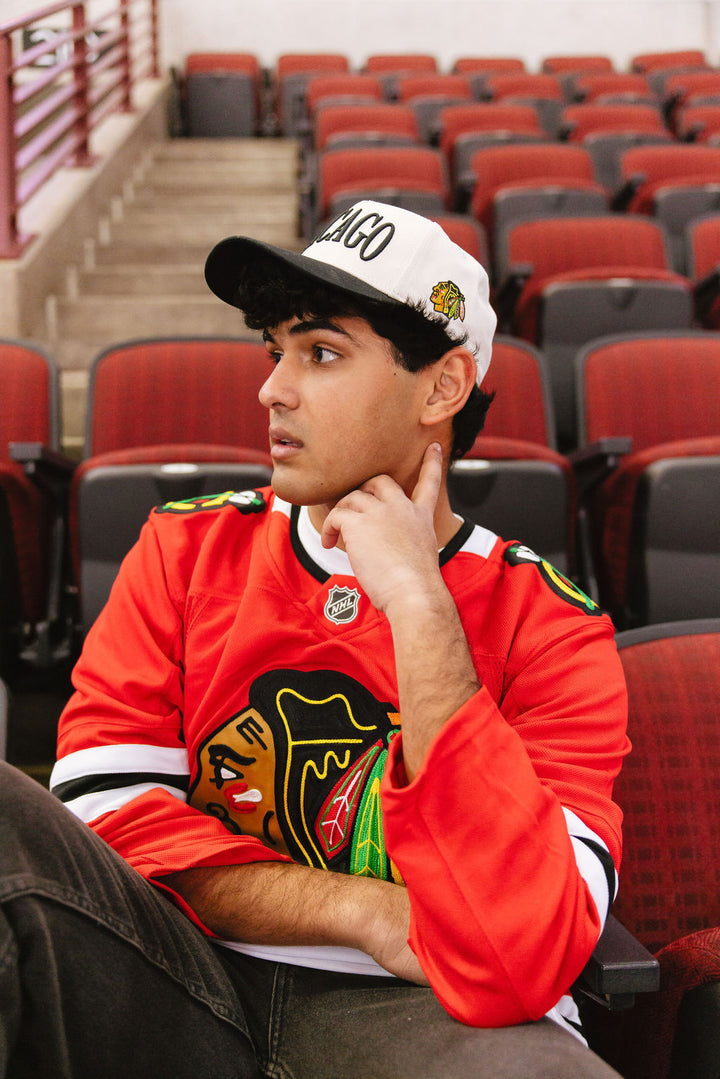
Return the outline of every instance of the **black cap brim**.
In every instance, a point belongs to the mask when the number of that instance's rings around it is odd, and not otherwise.
[[[313,279],[362,297],[399,305],[399,301],[343,270],[312,258],[246,237],[229,237],[216,245],[209,254],[205,266],[205,279],[212,292],[229,305],[238,307],[237,298],[241,267],[251,264],[267,266],[267,276],[272,277],[274,268],[291,267]]]

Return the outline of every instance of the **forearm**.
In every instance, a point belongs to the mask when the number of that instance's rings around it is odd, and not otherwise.
[[[461,622],[453,599],[439,574],[437,581],[422,594],[405,598],[388,611],[393,638],[403,739],[403,759],[408,782],[414,778],[431,743],[449,717],[477,692],[479,684]]]
[[[409,903],[406,891],[403,887],[378,879],[330,872],[292,863],[255,862],[251,864],[186,870],[166,876],[161,881],[179,894],[213,933],[221,938],[249,943],[284,945],[332,945],[356,948],[369,954],[382,966],[399,976],[424,982],[424,976],[407,943],[409,928]]]

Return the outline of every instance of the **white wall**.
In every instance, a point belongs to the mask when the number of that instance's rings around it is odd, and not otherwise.
[[[533,71],[545,56],[566,53],[602,53],[610,56],[619,68],[624,68],[634,53],[683,48],[703,48],[712,63],[720,63],[720,0],[199,0],[161,0],[161,35],[165,62],[180,66],[189,50],[233,49],[255,53],[264,65],[272,67],[279,53],[299,51],[337,51],[345,53],[357,67],[373,52],[431,51],[446,70],[461,55],[521,55]]]
[[[618,68],[624,69],[633,53],[702,47],[713,64],[720,65],[720,0],[160,0],[161,39],[164,63],[180,66],[189,51],[230,49],[255,53],[265,66],[272,67],[279,53],[299,51],[336,51],[345,53],[357,67],[373,52],[431,51],[446,70],[461,55],[520,55],[534,71],[545,56],[566,53],[602,53],[610,56]],[[42,7],[44,0],[0,0],[0,24]],[[89,11],[99,15],[112,7],[111,0],[90,0]]]

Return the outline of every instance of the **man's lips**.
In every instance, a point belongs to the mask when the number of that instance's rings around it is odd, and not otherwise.
[[[274,460],[284,460],[291,457],[303,447],[302,441],[284,429],[279,427],[271,426],[269,430],[270,442],[270,452]]]

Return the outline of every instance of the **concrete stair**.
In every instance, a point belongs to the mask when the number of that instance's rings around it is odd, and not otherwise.
[[[61,366],[64,450],[74,458],[82,455],[89,366],[100,349],[131,338],[194,334],[257,337],[244,326],[241,314],[213,297],[204,281],[203,266],[210,248],[224,236],[240,234],[299,250],[305,245],[298,236],[297,143],[283,139],[181,139],[158,142],[124,186],[122,197],[114,200],[100,226],[97,238],[86,242],[83,264],[69,268],[65,295],[50,297],[47,310],[48,346]]]

